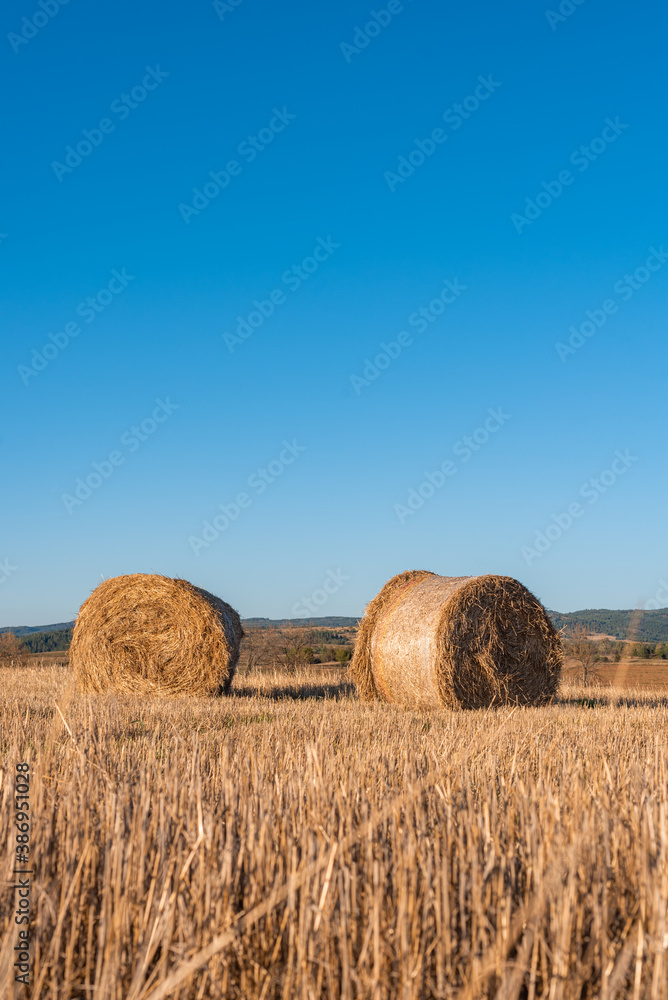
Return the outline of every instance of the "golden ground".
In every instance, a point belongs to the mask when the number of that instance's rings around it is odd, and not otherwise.
[[[668,999],[668,692],[631,689],[564,687],[552,706],[464,712],[413,712],[356,699],[342,667],[238,676],[228,699],[85,697],[74,692],[66,668],[49,663],[0,671],[0,863],[6,888],[0,896],[0,996],[50,1000],[207,1000],[211,998],[269,1000],[474,998],[572,1000],[594,997]],[[28,993],[12,979],[17,931],[13,890],[15,764],[30,761],[32,984]]]

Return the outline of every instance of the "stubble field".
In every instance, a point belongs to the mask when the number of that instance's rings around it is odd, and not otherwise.
[[[74,693],[66,667],[45,663],[0,671],[1,859],[5,888],[0,899],[0,996],[61,999],[132,1000],[235,998],[510,998],[668,998],[668,694],[659,690],[580,689],[567,682],[553,706],[464,712],[418,713],[356,699],[343,668],[314,668],[293,674],[251,673],[236,677],[230,697],[220,700],[87,697]],[[14,807],[15,763],[28,760],[31,768],[31,987],[15,984]]]

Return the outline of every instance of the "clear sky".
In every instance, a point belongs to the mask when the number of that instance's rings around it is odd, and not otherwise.
[[[668,236],[666,203],[665,10],[657,3],[539,2],[446,4],[431,0],[278,4],[264,0],[202,2],[16,0],[2,10],[3,145],[0,244],[2,275],[0,626],[67,621],[102,578],[137,571],[183,576],[227,599],[245,616],[357,615],[389,576],[420,567],[448,575],[499,573],[518,577],[553,610],[668,604],[666,529],[666,307]]]

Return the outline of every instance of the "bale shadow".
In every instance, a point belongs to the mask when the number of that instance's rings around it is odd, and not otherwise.
[[[668,695],[658,695],[654,694],[649,696],[633,695],[625,695],[616,697],[612,700],[616,706],[631,707],[639,707],[664,708],[668,707]]]
[[[668,694],[664,695],[655,693],[641,694],[631,694],[625,695],[611,692],[610,694],[598,694],[590,697],[564,696],[556,698],[554,704],[568,706],[589,708],[612,707],[637,708],[668,708]]]
[[[590,708],[604,707],[611,705],[611,697],[598,694],[590,696],[565,696],[561,695],[556,697],[552,703],[554,705]]]

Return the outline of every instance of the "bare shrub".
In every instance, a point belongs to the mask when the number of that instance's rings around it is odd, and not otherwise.
[[[28,654],[24,645],[18,637],[12,632],[0,633],[0,665],[4,666],[11,665],[17,665],[25,661]]]

